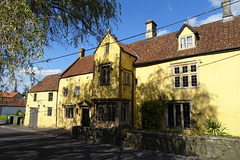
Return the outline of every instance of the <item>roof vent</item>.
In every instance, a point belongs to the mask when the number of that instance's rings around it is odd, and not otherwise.
[[[222,18],[223,22],[225,22],[233,20],[233,15],[231,9],[231,1],[229,0],[223,0],[221,4],[222,5],[223,13],[223,20]]]
[[[146,27],[146,39],[150,39],[155,37],[157,35],[156,30],[157,24],[151,19],[149,20],[146,22],[145,21]]]

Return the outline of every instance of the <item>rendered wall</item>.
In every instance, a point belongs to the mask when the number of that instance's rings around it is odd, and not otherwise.
[[[96,98],[119,98],[120,96],[120,92],[119,85],[120,81],[119,77],[120,57],[120,50],[119,46],[109,32],[108,32],[105,37],[102,41],[99,46],[96,50],[94,54],[94,70],[93,89],[93,97]],[[100,83],[100,72],[99,65],[104,64],[106,63],[111,63],[110,85],[105,85],[101,86]],[[106,46],[105,46],[108,42],[109,44],[109,53],[106,53]]]
[[[25,115],[24,125],[27,126],[29,125],[30,112],[30,108],[38,108],[38,118],[37,127],[42,128],[52,127],[56,127],[56,107],[57,95],[57,91],[52,91],[54,92],[42,92],[28,93],[27,100],[26,110]],[[53,93],[53,99],[52,101],[48,101],[48,95],[49,93]],[[48,116],[48,107],[52,107],[52,115],[50,116]],[[34,94],[37,94],[37,99],[35,102],[34,99]]]
[[[226,131],[230,134],[238,136],[240,135],[240,98],[240,90],[239,92],[240,85],[239,81],[240,77],[238,73],[240,72],[240,66],[238,65],[240,60],[240,51],[234,51],[234,52],[214,54],[183,59],[149,66],[136,68],[136,77],[139,83],[136,87],[136,96],[137,100],[136,111],[138,111],[142,101],[151,98],[156,98],[156,96],[162,93],[168,94],[170,100],[192,100],[192,118],[198,120],[200,127],[204,123],[206,119],[212,117],[221,122],[228,130]],[[194,60],[199,60],[198,72],[199,88],[195,89],[174,89],[171,64],[182,62],[191,61]],[[137,126],[141,125],[141,117],[139,112],[135,114]]]
[[[92,80],[93,74],[91,73],[87,74],[75,76],[67,78],[64,78],[60,79],[59,83],[58,102],[58,109],[57,126],[69,129],[73,126],[80,125],[81,125],[82,114],[82,110],[78,104],[84,100],[90,101],[92,93]],[[77,105],[74,109],[73,118],[66,118],[65,113],[65,109],[64,105]],[[78,96],[74,96],[76,86],[80,86],[80,95]],[[67,97],[63,96],[63,87],[67,87],[68,89],[68,93]],[[91,116],[91,110],[89,110],[90,114]],[[78,115],[76,112],[78,109]]]

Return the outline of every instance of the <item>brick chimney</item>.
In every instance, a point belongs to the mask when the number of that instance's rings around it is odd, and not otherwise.
[[[150,39],[155,37],[157,35],[156,30],[157,24],[151,19],[149,20],[146,22],[145,21],[146,27],[146,39]]]
[[[223,22],[225,22],[233,20],[233,15],[231,9],[231,1],[229,0],[223,0],[221,4],[222,5],[223,13],[223,17],[222,18]]]
[[[81,58],[85,56],[85,49],[84,48],[80,48],[79,51],[79,57]]]

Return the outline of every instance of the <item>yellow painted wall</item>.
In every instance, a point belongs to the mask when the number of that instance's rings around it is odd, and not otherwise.
[[[64,78],[60,79],[59,83],[58,102],[58,109],[57,126],[69,129],[73,126],[77,125],[81,125],[81,121],[82,115],[81,109],[77,104],[83,101],[84,100],[88,100],[89,102],[92,97],[92,82],[93,74],[92,73],[70,77],[68,78]],[[74,109],[74,114],[73,118],[66,118],[65,115],[65,109],[62,105],[77,105]],[[80,88],[80,96],[74,96],[75,90],[75,86],[79,86]],[[68,87],[68,93],[67,97],[63,96],[63,87]],[[77,107],[78,109],[78,115],[76,112]]]
[[[105,37],[102,41],[99,46],[96,50],[94,54],[94,66],[93,93],[93,97],[96,98],[119,98],[119,75],[120,55],[120,48],[119,46],[109,32],[108,32]],[[110,85],[106,85],[102,86],[100,84],[100,72],[99,65],[105,63],[112,63],[112,68],[110,78]],[[106,53],[106,49],[105,44],[109,42],[109,53]]]
[[[24,125],[27,126],[29,125],[30,113],[30,107],[33,107],[38,108],[38,118],[37,127],[40,128],[56,127],[56,109],[57,95],[57,91],[52,91],[54,92],[42,92],[28,93],[27,100],[26,110],[25,115]],[[48,93],[53,93],[53,99],[52,101],[48,101]],[[52,116],[48,116],[48,107],[52,107]],[[37,101],[33,101],[34,99],[34,94],[37,94]]]
[[[179,36],[179,37],[184,36],[192,35],[194,33],[187,27],[185,27]]]
[[[135,125],[137,126],[141,125],[141,117],[139,113],[139,109],[141,102],[145,99],[154,98],[161,93],[165,93],[169,95],[169,100],[175,99],[176,100],[192,100],[192,118],[196,119],[200,124],[202,126],[206,119],[213,117],[224,125],[228,129],[227,132],[232,135],[240,136],[240,97],[240,90],[239,92],[240,85],[239,81],[240,77],[240,67],[239,63],[240,59],[240,51],[234,51],[236,52],[224,53],[220,53],[212,55],[208,55],[189,58],[154,65],[146,67],[142,67],[136,68],[136,77],[138,80],[138,84],[136,87],[136,96],[137,100],[135,108],[136,112],[135,113]],[[192,61],[193,60],[200,60],[198,71],[199,70],[198,79],[200,83],[200,87],[196,89],[173,89],[172,68],[170,64],[188,61]],[[197,116],[198,113],[202,115]]]
[[[122,98],[129,99],[131,100],[132,98],[132,79],[134,79],[134,77],[132,75],[133,70],[134,72],[133,67],[133,63],[136,58],[132,56],[129,55],[129,54],[122,52],[121,53],[121,69],[122,67],[121,71],[122,87]],[[124,72],[128,73],[129,75],[130,73],[130,85],[125,85],[123,84],[124,78]]]

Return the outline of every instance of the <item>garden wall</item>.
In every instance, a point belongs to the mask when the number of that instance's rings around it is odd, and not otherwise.
[[[122,130],[118,128],[108,129],[104,129],[89,127],[81,127],[77,126],[72,128],[72,138],[93,142],[103,143],[116,145],[120,145],[124,147],[129,147],[156,151],[180,155],[195,156],[203,158],[237,160],[240,158],[240,138],[223,137],[207,136],[188,135],[180,134],[162,133],[156,132],[134,131],[128,131],[125,137],[121,135]]]
[[[114,128],[110,129],[104,128],[99,128],[87,127],[75,126],[73,127],[72,128],[72,133],[71,137],[73,138],[82,140],[87,141],[101,143],[107,144],[120,145],[120,136],[121,138],[120,129],[118,128]]]
[[[155,132],[133,131],[127,132],[127,136],[123,142],[122,146],[142,149],[153,150],[161,152],[174,154],[181,155],[195,156],[203,158],[237,160],[240,158],[240,138],[221,137],[209,136],[185,135],[181,134],[161,133]]]

